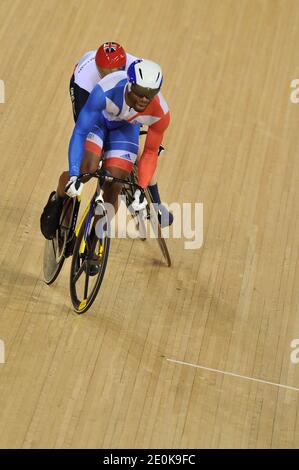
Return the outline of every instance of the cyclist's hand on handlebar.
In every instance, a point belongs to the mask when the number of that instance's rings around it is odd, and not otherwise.
[[[83,188],[83,183],[80,183],[77,176],[71,176],[69,180],[65,187],[65,191],[68,196],[72,198],[72,197],[76,197],[81,195]]]
[[[144,191],[141,192],[139,189],[137,189],[134,194],[134,200],[131,205],[133,209],[133,210],[138,211],[143,210],[147,205],[147,201],[145,197]]]

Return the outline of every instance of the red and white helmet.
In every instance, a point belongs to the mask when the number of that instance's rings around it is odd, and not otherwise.
[[[125,51],[121,45],[117,43],[113,42],[106,42],[99,47],[96,54],[95,59],[96,64],[99,68],[108,69],[121,68],[125,67],[126,63],[126,55]]]

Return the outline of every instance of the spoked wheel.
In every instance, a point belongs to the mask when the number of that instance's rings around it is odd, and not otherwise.
[[[65,252],[67,244],[69,231],[69,223],[72,211],[73,205],[73,200],[68,198],[64,204],[60,220],[60,224],[55,236],[52,240],[46,240],[45,244],[43,260],[43,266],[44,280],[46,284],[50,284],[54,282],[58,276],[60,272],[64,262],[65,258]]]
[[[147,212],[147,218],[149,218],[152,226],[155,237],[157,240],[161,251],[165,261],[168,267],[172,266],[171,265],[171,260],[170,256],[165,239],[164,239],[160,223],[158,217],[157,213],[153,205],[151,197],[149,192],[146,188],[145,194],[148,204],[146,208]]]
[[[70,291],[72,303],[75,311],[79,314],[86,312],[90,307],[94,301],[103,281],[109,253],[110,243],[110,239],[108,236],[108,230],[103,233],[103,239],[100,240],[96,235],[93,228],[90,234],[86,234],[88,220],[87,216],[81,227],[74,247],[71,266],[70,281]],[[106,221],[106,226],[108,226],[108,221]]]

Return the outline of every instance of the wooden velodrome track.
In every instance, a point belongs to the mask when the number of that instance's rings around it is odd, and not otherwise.
[[[5,342],[5,363],[0,365],[0,446],[12,448],[121,448],[299,447],[299,365],[290,361],[292,339],[299,338],[299,268],[298,264],[299,200],[299,106],[290,102],[291,80],[298,78],[299,2],[290,0],[138,0],[1,0],[0,5],[0,77],[5,87],[5,102],[0,104],[0,207],[0,338]],[[39,230],[39,215],[62,170],[66,168],[68,143],[73,125],[68,85],[73,66],[80,56],[108,39],[121,42],[129,52],[161,63],[165,76],[163,93],[170,106],[172,121],[164,140],[167,150],[159,165],[159,180],[164,202],[202,202],[204,206],[204,245],[198,250],[185,250],[183,238],[168,241],[174,266],[165,268],[155,241],[112,240],[112,249],[102,290],[92,309],[81,317],[72,312],[68,289],[70,260],[53,286],[42,283],[42,260],[44,241]]]

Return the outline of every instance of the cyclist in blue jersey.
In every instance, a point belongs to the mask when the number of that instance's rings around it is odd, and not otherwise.
[[[139,177],[142,183],[142,171],[148,158],[150,146],[155,142],[155,150],[157,154],[157,142],[162,143],[161,133],[154,131],[163,127],[162,123],[169,120],[168,107],[159,91],[162,81],[155,84],[155,89],[143,85],[148,85],[145,81],[141,84],[128,82],[126,72],[117,72],[103,78],[95,88],[82,108],[73,113],[76,121],[78,118],[71,141],[69,155],[70,171],[61,174],[57,193],[52,193],[41,217],[41,226],[43,234],[48,238],[53,238],[58,225],[62,205],[65,195],[65,185],[69,179],[66,191],[69,196],[77,195],[72,191],[74,178],[82,171],[95,171],[102,153],[104,154],[105,165],[114,176],[124,177],[130,172],[138,150],[139,127],[144,124],[149,126],[149,132],[142,157],[138,166],[141,170]],[[119,46],[118,50],[105,54],[111,58],[114,53],[113,68],[125,68],[124,50]],[[115,184],[106,191],[106,201],[114,203],[121,189]],[[154,202],[161,203],[157,185],[150,185],[150,178],[147,183],[154,194]],[[130,145],[121,145],[117,143],[121,139],[125,139],[128,134],[130,138]],[[166,213],[164,219],[164,226],[172,222],[172,214]],[[104,58],[106,49],[99,48],[96,56]],[[150,115],[153,111],[153,103],[156,111],[160,108],[160,115]],[[104,74],[107,75],[109,62],[105,61]],[[142,118],[138,115],[145,111]],[[84,147],[85,145],[85,156],[83,159]],[[141,93],[137,94],[139,86]],[[136,63],[146,62],[140,60]],[[160,137],[153,138],[155,134]],[[81,160],[83,165],[80,170]],[[100,50],[102,55],[98,55]]]

